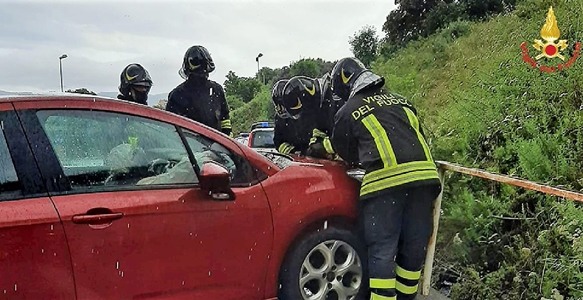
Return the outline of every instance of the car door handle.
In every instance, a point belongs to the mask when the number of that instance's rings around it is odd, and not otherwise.
[[[72,218],[72,222],[76,224],[101,224],[110,223],[115,220],[117,220],[123,217],[123,213],[119,212],[120,213],[111,213],[101,214],[89,215],[85,214],[79,215],[74,215]]]

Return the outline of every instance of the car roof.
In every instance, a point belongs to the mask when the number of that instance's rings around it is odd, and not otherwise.
[[[257,128],[252,130],[252,132],[261,131],[274,131],[274,128],[272,127],[268,127],[270,128]]]
[[[64,100],[74,100],[103,99],[107,100],[124,101],[118,99],[102,96],[74,93],[48,93],[36,94],[32,93],[28,94],[0,95],[0,102],[24,101],[45,100],[55,99]]]
[[[261,122],[256,122],[251,125],[251,130],[253,130],[259,128],[267,128],[274,127],[275,125],[275,123],[271,121],[259,121]]]

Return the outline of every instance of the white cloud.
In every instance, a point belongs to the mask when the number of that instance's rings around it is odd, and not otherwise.
[[[59,89],[58,57],[65,52],[69,57],[63,60],[64,83],[66,88],[86,87],[96,91],[115,91],[119,83],[119,73],[128,63],[139,62],[148,69],[155,83],[151,93],[166,93],[182,81],[177,72],[181,65],[183,55],[187,48],[196,44],[204,45],[211,53],[217,67],[210,78],[222,84],[229,69],[241,76],[254,76],[257,70],[255,58],[259,52],[265,54],[260,60],[261,67],[279,68],[301,58],[321,58],[331,61],[350,55],[348,38],[365,25],[373,25],[380,31],[386,16],[394,6],[393,1],[365,1],[361,0],[341,1],[285,1],[281,0],[261,1],[245,0],[233,1],[91,1],[10,1],[0,0],[2,4],[0,34],[0,89],[15,91],[46,91]]]

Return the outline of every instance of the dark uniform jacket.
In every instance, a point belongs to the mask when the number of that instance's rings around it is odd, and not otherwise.
[[[305,155],[315,126],[317,116],[317,112],[302,112],[300,119],[282,118],[276,116],[274,134],[274,143],[277,150],[282,153],[291,153],[300,152],[300,154]]]
[[[331,135],[334,124],[334,117],[335,115],[344,103],[342,101],[334,99],[330,87],[330,78],[329,74],[327,74],[321,78],[318,78],[317,81],[319,82],[322,93],[322,99],[321,106],[320,110],[322,119],[321,118],[318,125],[320,130],[329,135]]]
[[[406,99],[398,95],[384,92],[379,86],[363,90],[352,97],[348,101],[338,112],[335,117],[335,124],[332,136],[332,144],[337,153],[346,161],[350,163],[359,163],[366,172],[362,182],[360,194],[362,198],[372,197],[383,191],[400,188],[435,184],[440,185],[437,170],[424,137],[414,108]]]
[[[203,77],[191,77],[171,91],[169,95],[166,110],[189,118],[230,135],[232,128],[229,114],[229,110],[223,89],[220,84]]]

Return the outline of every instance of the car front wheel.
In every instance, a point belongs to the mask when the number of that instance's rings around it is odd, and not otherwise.
[[[366,291],[364,280],[366,282],[364,258],[365,253],[361,243],[353,232],[345,229],[331,227],[327,229],[316,231],[306,236],[289,251],[280,273],[280,282],[279,299],[286,300],[318,300],[322,299],[357,300],[364,299]]]

